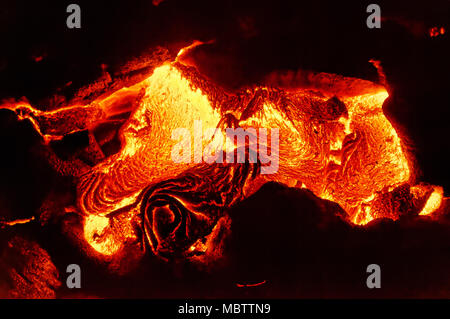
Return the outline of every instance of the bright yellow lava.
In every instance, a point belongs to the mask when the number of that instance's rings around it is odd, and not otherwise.
[[[105,255],[112,255],[116,253],[122,246],[120,242],[115,241],[113,236],[109,236],[105,234],[109,227],[110,219],[102,216],[91,215],[85,218],[84,232],[84,236],[92,248],[99,253]]]
[[[424,207],[420,213],[419,215],[428,215],[436,211],[441,205],[443,197],[443,188],[438,186],[435,186],[433,192],[428,199]]]

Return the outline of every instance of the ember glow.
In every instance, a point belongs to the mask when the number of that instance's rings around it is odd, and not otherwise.
[[[191,46],[181,49],[175,61],[167,61],[158,66],[143,80],[104,94],[87,104],[74,104],[46,112],[25,102],[5,103],[1,107],[14,111],[20,120],[28,119],[47,144],[76,132],[93,130],[101,124],[114,121],[115,116],[131,112],[120,128],[121,150],[87,169],[74,169],[77,179],[77,210],[84,220],[83,238],[94,251],[103,256],[113,256],[123,250],[125,242],[139,238],[134,227],[140,224],[153,253],[163,258],[178,256],[199,259],[220,255],[218,238],[230,228],[226,209],[252,194],[268,181],[280,182],[292,187],[307,188],[317,196],[338,203],[347,213],[349,223],[363,225],[377,218],[398,219],[400,215],[410,212],[423,215],[430,215],[440,208],[444,190],[439,186],[414,185],[414,174],[410,156],[405,150],[401,137],[383,113],[382,106],[389,93],[384,87],[367,81],[328,74],[321,74],[335,87],[299,88],[267,85],[248,88],[235,92],[228,92],[206,78],[193,66],[183,62],[183,56],[201,43],[196,42]],[[171,151],[177,141],[172,140],[172,131],[177,128],[189,128],[194,135],[194,121],[201,121],[205,127],[279,128],[279,170],[274,174],[260,174],[260,163],[229,164],[174,163],[171,158]]]
[[[445,28],[443,27],[433,27],[429,29],[429,33],[430,37],[436,37],[440,35],[444,35],[445,33]]]

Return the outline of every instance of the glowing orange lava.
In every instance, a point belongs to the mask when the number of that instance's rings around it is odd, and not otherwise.
[[[156,204],[165,209],[153,209],[143,212],[155,215],[144,220],[149,224],[147,231],[154,252],[170,251],[169,240],[163,238],[165,231],[156,230],[158,218],[171,215],[170,224],[181,223],[168,231],[170,240],[183,229],[183,248],[189,252],[206,253],[213,246],[214,240],[209,234],[220,232],[214,226],[225,216],[228,206],[252,194],[265,182],[274,181],[311,190],[317,196],[337,203],[348,213],[350,222],[361,225],[381,217],[396,219],[400,213],[392,203],[409,198],[409,188],[404,186],[413,182],[409,156],[403,147],[401,138],[383,113],[382,106],[388,94],[385,88],[370,82],[321,73],[321,78],[333,83],[333,88],[292,88],[260,86],[236,92],[227,92],[200,74],[195,67],[184,64],[181,60],[188,50],[201,44],[197,42],[180,51],[175,61],[168,61],[157,67],[143,80],[102,95],[86,105],[71,105],[50,111],[42,111],[25,102],[3,104],[2,108],[13,110],[20,119],[29,119],[46,144],[82,130],[91,131],[100,124],[110,121],[115,115],[131,112],[120,131],[121,150],[81,173],[77,187],[77,203],[80,213],[85,216],[83,237],[96,252],[108,256],[113,255],[121,249],[125,240],[136,237],[131,226],[132,220],[139,215],[142,194],[166,181],[171,181],[151,191],[150,200],[157,197]],[[232,122],[243,128],[280,128],[279,171],[271,175],[250,174],[246,168],[230,165],[184,163],[176,164],[171,159],[171,150],[178,141],[172,139],[173,130],[180,127],[193,129],[194,121],[201,121],[205,127],[228,127]],[[443,197],[443,189],[436,186],[434,191],[427,199],[420,215],[430,215],[439,208]],[[190,233],[183,227],[189,227],[194,222],[205,229],[200,238],[190,238]],[[169,200],[175,201],[181,218],[167,213],[172,207]],[[130,214],[119,222],[113,219],[123,213]],[[200,199],[182,195],[186,193],[198,194]],[[213,199],[201,197],[210,192]],[[184,216],[183,208],[191,215]]]
[[[428,199],[425,205],[420,213],[420,215],[429,215],[436,211],[441,205],[443,198],[443,191],[442,187],[435,187],[433,192]]]
[[[429,29],[429,33],[430,37],[436,37],[440,35],[444,35],[445,33],[445,28],[443,27],[433,27]]]

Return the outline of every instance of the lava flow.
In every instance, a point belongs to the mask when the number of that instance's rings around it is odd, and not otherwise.
[[[439,210],[443,197],[443,188],[422,183],[415,185],[411,156],[404,148],[401,137],[383,113],[382,106],[388,94],[385,88],[372,82],[329,74],[319,74],[320,79],[307,88],[284,84],[281,73],[265,86],[256,86],[233,92],[225,90],[201,74],[196,67],[182,60],[192,46],[182,49],[176,59],[166,61],[157,66],[141,81],[104,93],[85,105],[78,103],[48,111],[44,111],[25,102],[4,103],[1,107],[15,111],[19,119],[28,119],[48,145],[71,134],[82,131],[92,132],[101,124],[117,121],[118,115],[129,114],[121,123],[119,134],[121,148],[117,153],[104,156],[91,167],[78,168],[72,163],[66,163],[77,180],[77,198],[76,209],[84,218],[83,238],[95,252],[104,256],[113,256],[123,249],[128,241],[137,240],[139,233],[134,226],[139,225],[148,244],[154,253],[163,258],[178,256],[193,258],[220,256],[220,238],[231,228],[226,209],[257,191],[260,186],[269,181],[280,182],[292,187],[307,188],[317,196],[338,203],[347,213],[347,222],[362,225],[378,218],[398,219],[401,215],[412,214],[430,215]],[[179,141],[173,140],[173,129],[186,128],[194,135],[194,124],[197,120],[208,128],[279,128],[279,170],[273,174],[261,174],[261,163],[174,163],[171,157],[172,150]],[[91,148],[101,150],[102,142],[90,138]],[[224,152],[223,143],[218,143],[215,152]],[[218,133],[211,140],[226,138]]]

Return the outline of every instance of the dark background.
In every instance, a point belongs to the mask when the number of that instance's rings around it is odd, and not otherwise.
[[[72,1],[2,1],[0,8],[0,99],[27,97],[31,103],[44,108],[49,98],[68,83],[73,83],[61,92],[70,97],[77,89],[94,81],[102,75],[102,64],[107,65],[107,71],[116,72],[128,61],[161,44],[173,52],[195,39],[216,42],[200,51],[207,75],[226,87],[234,88],[260,82],[271,71],[301,69],[332,73],[378,81],[377,71],[367,60],[376,59],[382,61],[391,95],[384,105],[385,113],[408,138],[408,146],[417,159],[419,180],[443,186],[448,196],[450,178],[448,166],[449,134],[449,33],[450,1],[378,1],[383,19],[381,29],[367,29],[366,1],[179,1],[167,0],[156,6],[150,1],[77,1],[81,8],[81,29],[68,29],[66,7]],[[91,271],[84,295],[127,296],[182,296],[351,297],[449,297],[449,221],[437,223],[422,220],[378,223],[366,229],[352,228],[330,217],[335,208],[323,213],[308,193],[271,185],[277,190],[264,189],[236,209],[234,232],[227,269],[207,274],[189,269],[174,278],[166,266],[155,266],[160,279],[155,282],[148,267],[126,279],[111,278],[89,260],[84,262]],[[10,218],[28,217],[34,214],[46,193],[61,184],[44,160],[31,151],[41,143],[28,122],[17,122],[10,111],[0,111],[0,142],[2,146],[0,174],[0,201],[3,216]],[[41,230],[32,226],[23,226],[23,231],[39,239],[44,247],[55,254],[56,262],[62,267],[73,253],[53,229]],[[388,288],[373,292],[365,288],[365,267],[371,262],[382,264],[387,268],[386,279]],[[255,288],[236,289],[233,283],[247,279],[257,281],[268,279],[268,284]],[[445,27],[446,34],[430,38],[428,28]],[[277,220],[279,229],[273,230],[273,220]],[[324,230],[322,217],[328,221]],[[60,242],[60,247],[54,247],[54,241]],[[267,247],[262,253],[257,247]],[[142,283],[142,277],[151,278]]]

